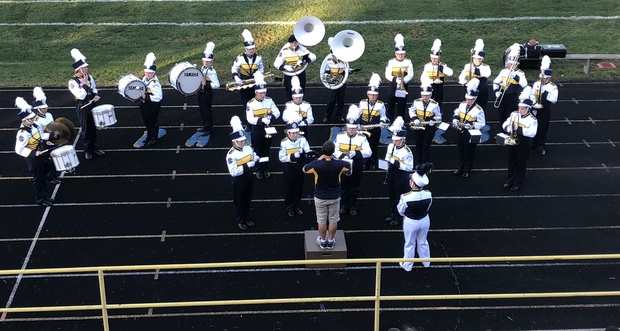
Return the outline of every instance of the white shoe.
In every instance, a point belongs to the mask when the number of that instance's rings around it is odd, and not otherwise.
[[[404,262],[399,262],[400,267],[404,269],[405,271],[409,272],[413,269],[412,268],[408,268],[404,266]]]

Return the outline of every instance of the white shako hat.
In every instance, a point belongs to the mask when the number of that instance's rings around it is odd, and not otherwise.
[[[72,66],[73,66],[74,70],[76,70],[83,67],[87,67],[88,65],[86,62],[86,58],[78,49],[74,48],[73,48],[70,53],[74,60],[75,61]]]
[[[203,61],[207,61],[208,60],[213,61],[215,44],[212,42],[207,42],[205,49],[205,50],[202,55],[202,59]]]
[[[435,39],[433,44],[430,50],[430,57],[433,58],[438,58],[442,53],[441,48],[441,44],[442,44],[440,39]]]
[[[298,76],[295,76],[291,77],[291,85],[292,97],[303,97],[304,93],[304,92],[300,84],[300,82]]]
[[[254,40],[251,33],[248,29],[244,29],[242,33],[242,36],[244,39],[243,43],[244,47],[244,48],[248,49],[255,48],[255,45]]]
[[[23,121],[27,119],[33,118],[37,115],[35,113],[31,111],[32,107],[31,106],[26,100],[21,97],[17,97],[15,100],[15,106],[22,110],[18,113],[18,117]]]
[[[472,55],[474,58],[478,58],[483,59],[485,56],[484,47],[484,43],[482,39],[477,39],[475,42],[475,44],[473,50]]]
[[[552,70],[550,69],[551,61],[549,56],[545,55],[541,60],[541,64],[540,68],[541,74],[540,72],[540,77],[548,78],[552,76]]]
[[[145,67],[144,72],[150,72],[154,73],[158,70],[155,69],[157,69],[154,63],[156,59],[156,58],[153,52],[149,52],[151,53],[148,53],[145,59],[144,65]]]
[[[378,73],[373,73],[369,81],[367,92],[367,94],[379,94],[379,86],[381,82],[381,79]]]
[[[467,83],[466,87],[466,91],[465,98],[468,99],[475,99],[477,98],[479,94],[479,90],[478,90],[480,82],[478,78],[473,78]]]
[[[40,109],[41,108],[47,108],[48,106],[46,103],[47,98],[44,92],[41,87],[35,87],[33,90],[33,94],[34,100],[32,104],[32,107],[38,115],[44,115],[39,111]]]
[[[243,127],[241,121],[239,117],[235,115],[231,118],[230,123],[231,126],[233,131],[232,131],[229,135],[232,141],[241,141],[246,140]]]
[[[266,92],[267,90],[267,85],[264,79],[263,73],[259,72],[261,71],[257,71],[253,74],[255,82],[254,88],[255,92]]]
[[[358,128],[359,124],[360,109],[354,104],[352,104],[349,108],[346,118],[345,123],[346,121],[346,127],[349,128]]]
[[[387,129],[392,132],[392,140],[398,140],[405,139],[407,134],[407,133],[402,116],[398,116],[394,121],[390,127]]]
[[[430,82],[424,82],[420,87],[420,94],[423,95],[432,95],[433,91],[433,88]]]
[[[404,39],[403,35],[399,33],[399,34],[396,35],[394,39],[395,43],[395,53],[398,54],[402,54],[406,53],[406,47],[405,49]]]

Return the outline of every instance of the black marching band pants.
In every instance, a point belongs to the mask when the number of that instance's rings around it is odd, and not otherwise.
[[[28,169],[33,176],[33,188],[35,195],[37,204],[45,201],[48,197],[48,193],[46,185],[46,179],[50,170],[53,166],[49,160],[49,153],[46,153],[39,156],[35,156],[32,158],[26,158],[27,165]],[[36,150],[34,150],[30,153],[36,153]]]
[[[395,96],[397,85],[395,81],[392,81],[389,86],[388,93],[387,104],[386,115],[390,121],[394,121],[395,117],[402,116],[406,123],[408,118],[407,105],[408,94],[403,98]],[[405,91],[408,91],[408,86],[409,85],[405,84]]]
[[[424,130],[413,130],[413,135],[415,146],[415,164],[419,164],[431,161],[430,160],[430,147],[436,131],[436,126],[426,126]]]
[[[285,192],[285,204],[287,211],[293,211],[301,206],[301,201],[303,186],[305,175],[303,172],[303,158],[301,158],[295,163],[284,163],[283,179]]]
[[[529,158],[530,154],[531,138],[522,136],[518,136],[519,144],[517,145],[512,145],[508,146],[508,176],[507,183],[510,183],[514,185],[521,185],[525,175],[526,169],[526,163]]]
[[[236,177],[231,177],[231,181],[233,192],[235,211],[235,217],[237,224],[242,224],[250,220],[250,208],[253,192],[253,176],[252,171],[248,171],[248,172]]]
[[[272,138],[265,138],[266,134],[265,129],[262,122],[259,117],[258,125],[251,125],[251,138],[252,146],[255,152],[260,158],[269,156],[269,152],[272,142]],[[256,172],[266,170],[268,170],[268,162],[261,163],[256,163],[255,170]]]
[[[151,102],[148,101],[140,103],[140,107],[142,118],[146,128],[147,134],[145,142],[146,142],[158,139],[159,126],[158,121],[158,117],[161,107],[161,102]]]
[[[409,183],[409,173],[395,168],[389,168],[387,176],[387,182],[390,207],[391,212],[390,216],[398,221],[402,221],[402,216],[398,213],[397,206],[399,202],[401,195],[411,190]]]
[[[475,143],[470,143],[471,136],[468,130],[462,130],[464,131],[458,134],[458,170],[461,170],[463,172],[470,172],[473,166],[477,144]]]
[[[340,209],[351,210],[358,211],[357,201],[359,194],[361,182],[362,182],[363,170],[361,163],[363,159],[359,153],[354,158],[352,169],[352,174],[349,176],[341,176],[341,196]]]
[[[344,118],[346,118],[346,112],[344,108],[345,104],[344,102],[346,91],[346,83],[338,89],[333,89],[329,91],[329,97],[327,105],[327,109],[325,115],[326,117],[330,117],[334,113],[334,109],[337,104],[338,108],[338,112],[337,116]]]
[[[537,147],[540,149],[545,149],[546,143],[547,133],[549,128],[551,113],[549,107],[545,107],[536,111],[536,117],[538,121],[538,126],[536,135],[532,143],[532,147]]]
[[[84,152],[92,152],[98,149],[97,142],[97,129],[94,122],[94,118],[91,111],[96,105],[95,101],[82,107],[82,104],[87,101],[78,101],[76,108],[76,113],[80,126],[82,132],[81,134],[83,138],[83,146]]]
[[[213,93],[212,89],[208,88],[198,93],[198,102],[200,114],[201,114],[202,126],[206,131],[212,131],[213,127],[213,115],[212,111]]]

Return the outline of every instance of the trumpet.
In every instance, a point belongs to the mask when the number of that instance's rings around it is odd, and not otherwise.
[[[398,89],[403,90],[405,90],[404,75],[403,67],[402,66],[399,68],[399,72],[397,77],[399,78],[400,82],[398,85]]]
[[[542,77],[541,80],[539,82],[539,87],[537,91],[535,93],[535,102],[533,106],[532,105],[533,108],[538,110],[543,108],[542,101],[541,102],[542,97],[543,79]]]
[[[243,85],[239,85],[234,81],[233,81],[226,83],[226,90],[229,91],[237,91],[239,90],[246,89],[254,87],[255,83],[255,78],[250,78],[252,79],[243,80]],[[275,76],[271,71],[268,72],[263,74],[264,78],[271,78]]]
[[[420,123],[419,125],[415,125],[412,120],[412,122],[409,123],[409,127],[412,129],[417,130],[425,130],[427,125],[434,124],[432,125],[441,123],[441,121],[420,121]]]
[[[506,138],[505,145],[519,145],[519,141],[517,138],[517,130],[514,129],[514,125],[515,121],[513,119],[510,123],[510,135],[507,139]]]

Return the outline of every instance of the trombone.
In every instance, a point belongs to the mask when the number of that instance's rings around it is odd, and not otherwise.
[[[247,79],[242,81],[244,85],[239,85],[234,81],[233,81],[226,83],[226,90],[229,91],[236,91],[244,89],[252,88],[256,84],[254,78],[250,78],[252,79]],[[263,74],[264,78],[269,78],[274,77],[274,74],[270,71],[268,72]]]
[[[362,130],[367,131],[371,129],[378,128],[388,127],[389,125],[387,124],[379,123],[377,124],[361,125]]]
[[[417,130],[425,130],[427,125],[434,124],[432,125],[441,123],[441,121],[420,121],[420,125],[416,125],[412,122],[409,123],[409,127],[412,129]]]

